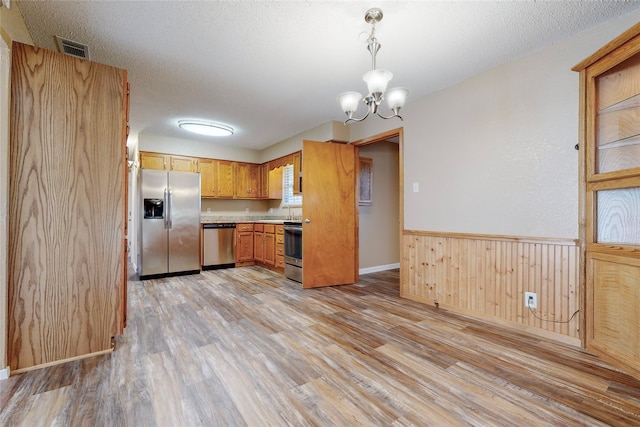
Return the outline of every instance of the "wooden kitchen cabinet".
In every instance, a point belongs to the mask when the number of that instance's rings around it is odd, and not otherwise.
[[[216,160],[216,176],[218,187],[217,197],[233,198],[235,189],[235,168],[234,162],[223,160]]]
[[[275,265],[276,269],[280,271],[284,271],[285,264],[284,259],[284,225],[276,225],[275,230]]]
[[[256,223],[254,226],[254,259],[257,264],[271,269],[275,269],[276,263],[276,242],[277,236],[276,231],[277,227],[282,227],[282,243],[284,243],[284,231],[282,225]]]
[[[245,265],[252,265],[254,261],[254,224],[250,223],[238,223],[236,226],[237,245],[236,243],[236,264]]]
[[[293,194],[299,194],[302,192],[301,183],[302,161],[302,150],[292,154],[292,160],[294,168],[293,173],[294,181],[293,190]]]
[[[201,176],[201,197],[215,197],[217,194],[217,184],[215,170],[215,161],[212,159],[199,159],[198,166],[198,170]]]
[[[283,171],[284,167],[281,166],[269,171],[269,199],[282,199],[283,190],[283,186],[282,182],[283,178]]]
[[[259,223],[254,224],[254,231],[253,235],[254,241],[254,260],[260,263],[264,263],[264,225]]]
[[[168,170],[169,160],[169,155],[158,153],[144,152],[140,152],[140,167],[144,169],[163,170]]]
[[[263,261],[267,266],[271,267],[275,266],[275,224],[264,224],[263,250]]]
[[[580,270],[584,273],[584,305],[581,310],[585,334],[586,348],[640,377],[640,272],[640,23],[636,25],[572,69],[580,72],[581,120],[579,155],[580,159],[581,239],[585,261]]]
[[[251,163],[237,162],[235,165],[235,188],[234,195],[238,198],[260,198],[260,165]]]
[[[260,194],[260,198],[265,199],[269,199],[269,162],[260,165],[260,187],[261,189]]]
[[[187,172],[198,172],[198,159],[189,157],[172,155],[170,157],[170,171]]]
[[[140,151],[140,164],[141,168],[146,169],[189,172],[198,172],[198,159],[190,157],[184,156],[166,154],[162,153],[146,152]]]

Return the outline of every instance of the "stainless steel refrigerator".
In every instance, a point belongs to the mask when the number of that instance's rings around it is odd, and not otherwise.
[[[138,265],[140,280],[171,275],[200,273],[200,173],[194,173],[140,169],[139,184],[140,216]]]

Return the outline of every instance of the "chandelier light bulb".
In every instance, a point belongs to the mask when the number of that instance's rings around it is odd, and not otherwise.
[[[407,88],[398,87],[394,88],[388,90],[385,95],[386,100],[389,108],[393,110],[398,109],[398,110],[403,107],[409,92]]]
[[[358,104],[362,97],[361,93],[350,91],[352,92],[345,92],[339,95],[338,100],[341,106],[343,112],[347,114],[355,112],[357,110]]]
[[[381,69],[372,70],[364,74],[363,79],[367,84],[368,90],[370,94],[383,93],[387,90],[388,82],[393,78],[393,74],[387,70]]]

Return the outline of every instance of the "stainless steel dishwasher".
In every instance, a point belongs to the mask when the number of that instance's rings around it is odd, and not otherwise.
[[[236,258],[235,257],[236,240],[235,235],[236,227],[236,223],[213,223],[203,225],[203,262],[202,269],[207,270],[234,267]]]

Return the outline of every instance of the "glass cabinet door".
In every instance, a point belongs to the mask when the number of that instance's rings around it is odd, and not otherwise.
[[[640,55],[636,55],[595,78],[596,90],[596,132],[595,173],[600,174],[636,168],[640,167]]]

